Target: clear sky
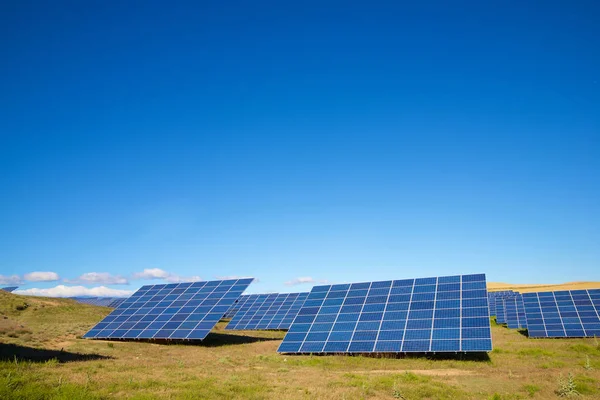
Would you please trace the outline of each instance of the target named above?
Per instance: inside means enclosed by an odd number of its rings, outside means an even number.
[[[600,3],[596,1],[425,1],[413,2],[271,2],[13,1],[0,3],[0,284],[21,283],[22,289],[52,289],[54,294],[107,293],[133,290],[145,283],[229,276],[255,276],[252,292],[309,290],[315,282],[349,282],[485,272],[489,281],[528,283],[600,279]]]

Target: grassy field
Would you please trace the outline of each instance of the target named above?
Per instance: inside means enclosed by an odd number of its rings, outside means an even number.
[[[499,283],[488,282],[488,291],[514,290],[522,293],[527,292],[556,291],[563,290],[570,290],[591,289],[600,288],[600,282],[587,281],[585,282],[572,282],[557,284],[521,284]]]
[[[482,359],[456,357],[452,358],[412,357],[395,359],[354,356],[291,356],[277,355],[276,350],[285,332],[223,332],[224,323],[220,323],[203,345],[169,345],[134,342],[89,341],[78,338],[108,313],[111,309],[80,304],[70,300],[26,297],[0,292],[0,399],[102,399],[106,398],[159,399],[407,399],[555,399],[574,389],[583,398],[600,398],[600,339],[528,339],[521,333],[492,324],[494,351]]]

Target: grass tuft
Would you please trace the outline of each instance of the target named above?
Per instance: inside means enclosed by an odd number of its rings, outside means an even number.
[[[527,392],[527,393],[530,398],[532,398],[536,396],[534,395],[542,389],[538,386],[533,384],[527,384],[523,386],[523,390]]]
[[[555,393],[560,397],[573,397],[581,395],[577,390],[577,385],[573,376],[570,372],[566,378],[560,377],[558,383],[558,388]]]

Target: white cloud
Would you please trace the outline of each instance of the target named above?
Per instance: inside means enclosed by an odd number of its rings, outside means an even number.
[[[133,276],[134,279],[166,279],[170,274],[167,272],[161,269],[157,268],[152,268],[154,269],[144,269],[143,272],[134,273]]]
[[[43,282],[58,281],[60,278],[58,274],[54,272],[46,271],[47,272],[37,271],[36,272],[32,272],[24,275],[24,279],[28,281],[37,282]]]
[[[81,296],[104,297],[130,297],[133,291],[126,290],[120,290],[108,288],[104,286],[89,288],[81,286],[71,286],[59,285],[55,287],[43,289],[39,288],[34,288],[22,290],[17,290],[13,293],[24,295],[52,297],[74,297]]]
[[[22,279],[17,275],[6,276],[4,275],[0,275],[0,285],[19,285],[23,283]]]
[[[172,283],[185,282],[200,281],[202,280],[200,276],[184,277],[174,274],[168,272],[158,268],[151,269],[144,269],[143,272],[135,273],[133,275],[133,279],[148,279],[146,280],[161,279]]]
[[[202,280],[200,276],[183,277],[176,275],[171,275],[168,277],[164,279],[168,282],[174,283],[185,282],[193,282],[200,281]]]
[[[292,286],[303,284],[315,284],[319,283],[320,284],[325,284],[329,282],[326,280],[315,280],[314,278],[310,277],[298,277],[286,282],[285,281],[285,285]]]
[[[113,275],[106,273],[91,272],[89,273],[85,273],[79,277],[73,280],[65,280],[65,282],[72,283],[78,283],[91,284],[96,283],[96,284],[119,285],[124,285],[129,283],[127,279],[119,275]]]

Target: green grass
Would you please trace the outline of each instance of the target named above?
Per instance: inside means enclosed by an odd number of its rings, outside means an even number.
[[[223,332],[224,324],[219,323],[204,345],[163,345],[155,343],[91,341],[79,338],[111,310],[105,308],[79,304],[71,300],[25,297],[0,292],[0,328],[13,335],[0,334],[0,399],[316,399],[502,399],[557,399],[556,392],[560,378],[572,374],[574,383],[581,398],[598,398],[600,394],[600,354],[594,339],[529,339],[515,331],[492,325],[494,348],[487,360],[429,357],[384,358],[353,356],[300,356],[280,355],[275,352],[285,332]]]

